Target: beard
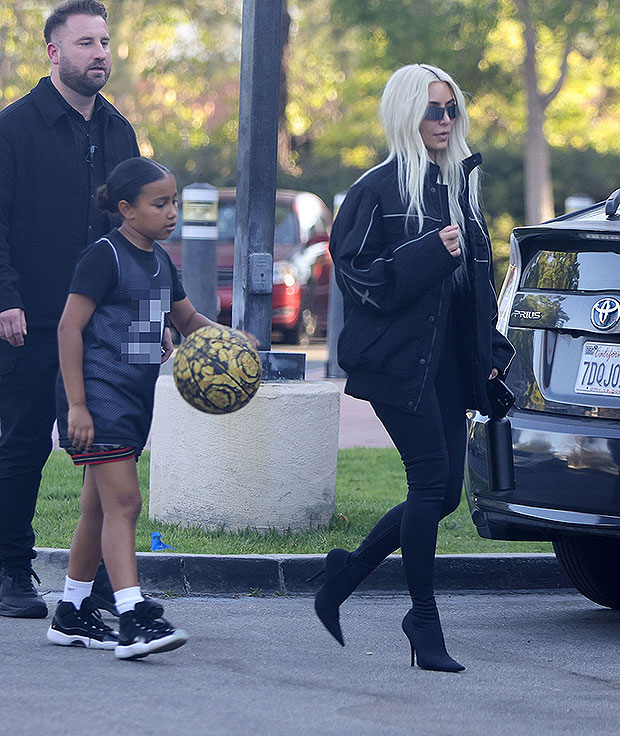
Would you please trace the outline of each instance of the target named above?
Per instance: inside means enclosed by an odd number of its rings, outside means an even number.
[[[111,67],[108,66],[104,74],[94,77],[87,71],[83,72],[66,60],[61,58],[59,65],[59,78],[65,85],[79,94],[85,97],[92,97],[105,85],[110,75]]]

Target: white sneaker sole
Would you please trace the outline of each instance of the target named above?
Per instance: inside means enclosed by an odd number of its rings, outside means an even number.
[[[184,645],[188,641],[188,636],[186,632],[182,630],[176,630],[168,636],[153,640],[149,642],[140,641],[127,645],[122,645],[118,644],[115,648],[115,656],[120,659],[137,659],[145,657],[152,653],[160,653],[174,650]]]
[[[101,641],[91,638],[78,635],[71,635],[65,634],[49,626],[47,633],[47,639],[52,643],[63,646],[72,646],[105,650],[114,650],[117,646],[117,641]]]

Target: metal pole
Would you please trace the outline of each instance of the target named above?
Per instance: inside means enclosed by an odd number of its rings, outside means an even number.
[[[182,237],[182,268],[184,288],[190,300],[197,310],[211,319],[217,319],[218,312],[217,297],[217,260],[216,251],[218,234],[217,227],[218,193],[216,188],[206,183],[197,183],[185,187],[182,192],[183,214]]]
[[[272,291],[273,287],[273,258],[279,89],[280,81],[282,4],[281,0],[244,0],[243,13],[238,153],[232,319],[232,326],[257,336],[263,367],[263,377],[267,380],[287,378],[304,379],[305,357],[271,352]]]

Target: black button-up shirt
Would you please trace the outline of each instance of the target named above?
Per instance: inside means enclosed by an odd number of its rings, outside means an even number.
[[[100,112],[103,107],[102,99],[97,96],[91,119],[87,120],[74,108],[68,103],[50,82],[67,112],[75,137],[79,160],[84,162],[77,175],[81,178],[79,190],[85,192],[85,199],[81,202],[76,202],[76,207],[86,207],[88,211],[88,228],[85,245],[93,242],[98,234],[107,230],[109,224],[107,217],[96,205],[96,192],[99,186],[105,183],[108,172],[105,169],[102,128],[102,122]]]

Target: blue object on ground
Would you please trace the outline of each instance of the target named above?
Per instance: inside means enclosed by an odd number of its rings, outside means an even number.
[[[161,551],[167,549],[173,549],[175,548],[167,544],[162,540],[161,536],[161,532],[150,532],[151,546],[151,551]]]

